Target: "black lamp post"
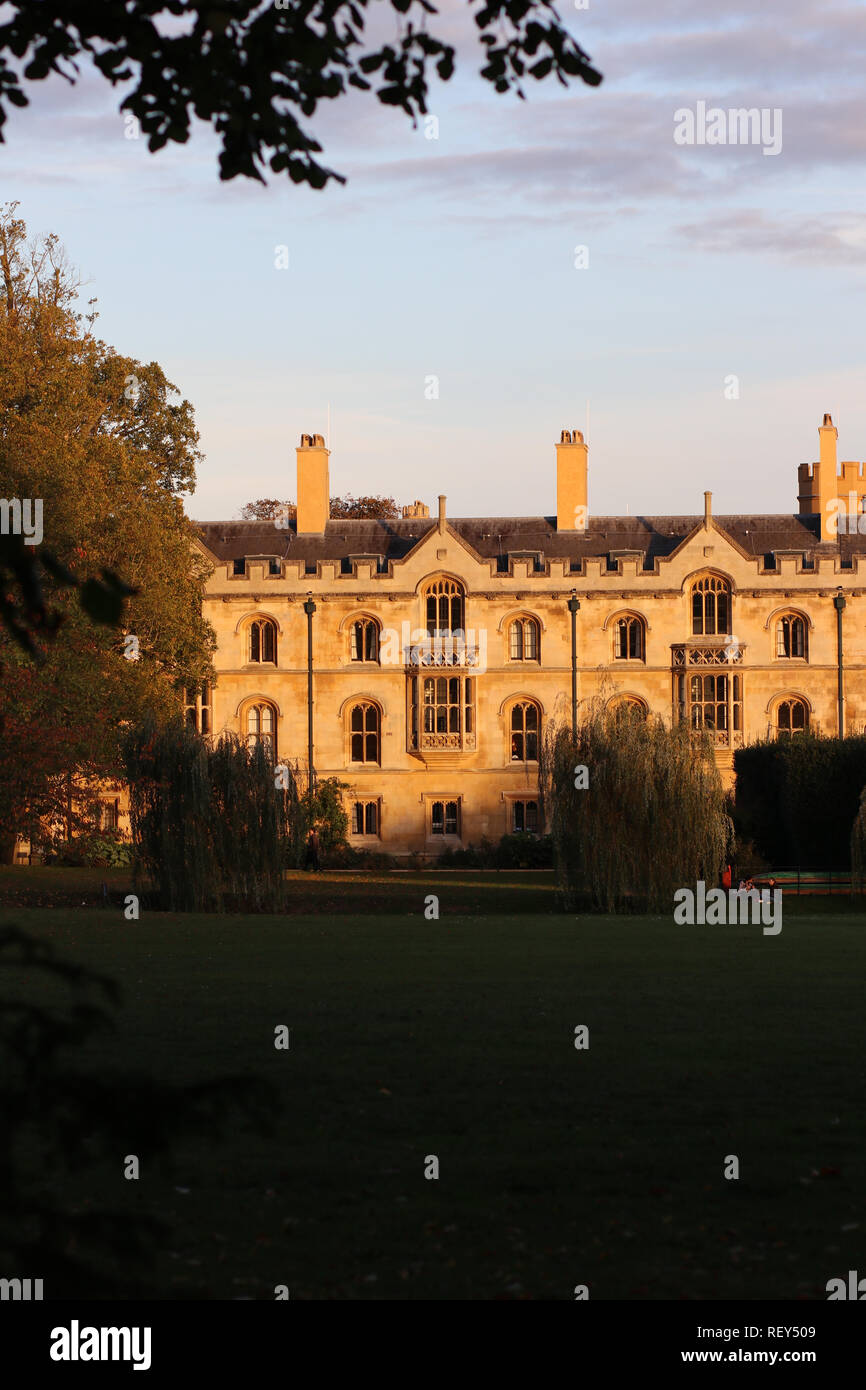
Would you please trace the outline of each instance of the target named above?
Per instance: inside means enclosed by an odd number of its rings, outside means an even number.
[[[309,592],[303,607],[304,611],[307,616],[307,695],[308,717],[308,787],[312,794],[314,777],[313,756],[313,615],[316,610],[316,606]]]
[[[846,600],[840,587],[833,600],[836,611],[837,625],[837,688],[838,710],[838,734],[840,738],[844,737],[844,701],[842,613],[846,606]]]
[[[572,733],[575,740],[577,732],[577,654],[576,631],[576,615],[581,606],[576,594],[576,590],[572,590],[572,594],[567,606],[571,616],[571,675],[572,697]]]

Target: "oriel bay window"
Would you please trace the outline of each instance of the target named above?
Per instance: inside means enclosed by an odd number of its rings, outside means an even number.
[[[687,721],[693,729],[706,731],[718,746],[731,746],[742,743],[742,676],[738,673],[705,672],[699,673],[679,673],[675,676],[677,705],[680,718]]]
[[[410,748],[415,749],[475,749],[475,676],[460,675],[412,676],[410,682]]]

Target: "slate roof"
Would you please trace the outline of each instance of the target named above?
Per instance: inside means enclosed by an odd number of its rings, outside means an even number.
[[[702,515],[591,517],[585,532],[558,532],[553,517],[518,517],[448,518],[448,526],[485,559],[521,551],[540,552],[543,559],[576,560],[623,551],[640,551],[644,569],[653,570],[655,559],[667,556],[704,520]],[[381,556],[386,561],[401,560],[423,537],[438,527],[436,517],[392,520],[330,520],[323,535],[304,535],[299,539],[291,521],[289,529],[279,529],[268,521],[215,521],[198,524],[202,541],[216,557],[227,562],[246,556],[271,555],[308,561],[339,560],[365,555]],[[746,553],[759,557],[780,551],[836,554],[837,542],[818,542],[818,515],[775,515],[720,515],[713,519]],[[843,558],[855,552],[866,553],[866,535],[840,536],[837,548]]]

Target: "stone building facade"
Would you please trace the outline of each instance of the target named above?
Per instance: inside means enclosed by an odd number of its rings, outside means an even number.
[[[512,832],[538,832],[537,749],[550,719],[571,719],[573,661],[578,699],[620,700],[709,729],[723,776],[730,782],[736,746],[809,728],[828,734],[859,731],[866,725],[866,511],[864,467],[836,461],[836,429],[827,415],[819,431],[819,460],[799,468],[798,511],[789,514],[713,516],[709,492],[701,514],[669,517],[595,517],[588,511],[587,446],[580,431],[564,431],[556,449],[555,516],[450,518],[442,496],[435,516],[417,502],[396,521],[329,520],[329,452],[321,436],[303,436],[297,454],[297,516],[265,522],[213,522],[200,525],[200,546],[213,565],[206,592],[206,614],[218,636],[215,686],[187,696],[187,717],[208,734],[230,729],[269,745],[276,760],[297,763],[306,776],[311,721],[314,775],[346,782],[352,844],[399,855],[424,855]],[[572,596],[579,602],[572,648]],[[843,660],[840,697],[839,622]]]

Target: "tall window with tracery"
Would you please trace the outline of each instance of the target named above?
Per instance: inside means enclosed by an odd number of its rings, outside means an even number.
[[[706,730],[718,744],[730,744],[733,736],[742,732],[742,678],[740,674],[701,674],[681,675],[677,676],[680,717],[688,720],[692,728]]]
[[[724,635],[730,633],[731,607],[730,585],[723,579],[715,575],[705,575],[695,581],[692,586],[692,634],[698,636]]]
[[[432,750],[439,749],[474,750],[476,745],[475,711],[476,677],[461,675],[412,677],[409,686],[408,733],[410,750]]]
[[[449,578],[442,577],[428,583],[424,591],[426,628],[429,636],[434,637],[436,633],[461,631],[465,631],[464,616],[464,592],[460,584]]]
[[[782,700],[777,704],[775,712],[775,730],[777,739],[790,738],[798,734],[805,733],[809,728],[809,709],[805,702],[801,699],[794,697]]]

